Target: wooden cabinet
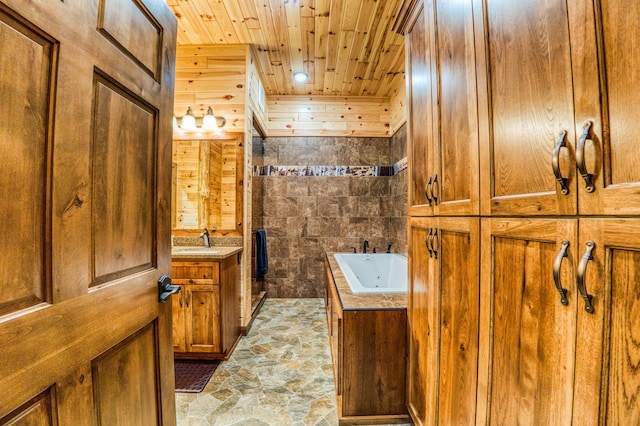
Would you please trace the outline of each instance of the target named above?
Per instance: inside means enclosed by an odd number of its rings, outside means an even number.
[[[381,424],[406,422],[408,418],[405,407],[406,341],[407,322],[406,309],[382,308],[343,308],[329,264],[325,261],[325,276],[328,326],[334,373],[338,406],[338,417],[340,424]]]
[[[410,212],[411,216],[448,215],[470,215],[479,213],[478,114],[473,14],[471,1],[455,2],[427,0],[416,4],[405,20],[398,23],[398,29],[406,34],[406,48],[407,96],[412,107],[409,111],[409,172],[411,177],[409,186]]]
[[[484,215],[640,215],[640,201],[636,196],[640,183],[640,155],[634,135],[636,117],[640,114],[640,90],[635,83],[635,71],[640,61],[630,47],[640,42],[640,36],[633,31],[640,17],[640,10],[621,2],[570,2],[556,0],[542,4],[536,1],[512,2],[490,0],[476,5],[476,27],[485,29],[478,32],[477,45],[485,44],[485,59],[480,67],[479,79],[486,82],[480,96],[482,139],[481,149],[482,211]]]
[[[408,312],[409,339],[408,343],[407,402],[409,411],[414,422],[419,425],[452,424],[473,424],[475,420],[477,384],[479,321],[479,255],[480,241],[479,220],[475,218],[412,218],[410,222],[409,253],[410,264]]]
[[[415,424],[640,424],[640,348],[639,319],[640,245],[640,151],[633,135],[640,112],[640,87],[636,83],[640,59],[638,55],[640,8],[629,2],[552,0],[547,2],[483,0],[448,2],[441,0],[409,0],[403,3],[396,29],[406,35],[409,133],[409,249],[410,289],[408,315],[409,338],[408,407]],[[446,360],[459,360],[457,347],[447,342],[444,326],[459,319],[446,319],[445,291],[452,290],[456,306],[473,310],[455,288],[465,281],[467,291],[480,283],[479,314],[459,321],[478,321],[477,375]],[[482,249],[451,240],[443,228],[449,214],[461,222],[480,220]],[[452,373],[478,391],[450,398],[455,389],[445,387],[456,380]],[[453,262],[439,250],[457,246],[458,258]],[[451,399],[462,405],[455,417],[447,417]],[[456,276],[466,270],[470,275],[444,283],[444,277]],[[473,186],[479,184],[479,195],[474,199]],[[479,147],[476,158],[473,150],[474,139]],[[473,277],[473,263],[481,266]]]
[[[240,336],[239,293],[236,276],[238,271],[236,255],[219,261],[172,261],[172,284],[181,286],[181,295],[172,299],[173,314],[174,356],[182,358],[227,358]]]

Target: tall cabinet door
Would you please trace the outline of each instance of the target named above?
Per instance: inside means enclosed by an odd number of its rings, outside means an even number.
[[[470,425],[475,424],[478,356],[479,322],[479,251],[480,243],[479,218],[415,218],[411,220],[410,253],[410,293],[408,306],[409,324],[408,408],[415,423],[423,425]]]
[[[482,363],[479,375],[478,424],[511,425],[564,425],[571,424],[573,390],[576,311],[580,303],[573,287],[574,268],[577,258],[577,220],[520,219],[516,218],[504,219],[482,219],[482,241],[481,302],[482,306],[480,356]],[[561,297],[558,287],[566,291],[566,296]]]
[[[578,324],[573,425],[640,425],[640,239],[640,219],[580,219],[580,242],[578,255],[582,257],[578,268],[577,293],[586,295],[590,304],[578,296]]]
[[[449,215],[466,216],[479,214],[478,109],[476,83],[476,65],[472,0],[456,1],[434,0],[435,19],[436,61],[435,77],[437,81],[437,103],[436,137],[434,139],[434,165],[431,180],[431,190],[438,215]]]
[[[637,25],[640,20],[640,6],[635,2],[626,2],[604,0],[596,2],[569,2],[572,33],[572,53],[574,57],[574,82],[576,95],[576,133],[579,137],[576,152],[578,170],[579,208],[580,214],[629,215],[640,215],[640,199],[637,195],[640,190],[640,150],[637,143],[636,131],[640,114],[640,88],[637,83],[640,61],[637,52],[640,47],[640,34],[637,30]]]
[[[576,214],[576,175],[573,159],[575,142],[569,27],[565,0],[523,0],[515,1],[485,0],[483,10],[475,15],[477,27],[484,28],[484,34],[478,37],[478,46],[485,45],[486,65],[478,68],[487,82],[486,92],[482,96],[480,109],[488,113],[482,137],[481,150],[481,184],[482,214],[507,216],[569,214]],[[553,163],[557,164],[558,181],[554,172]]]
[[[430,218],[412,218],[410,223],[409,242],[409,276],[408,315],[409,345],[407,382],[407,407],[412,418],[418,425],[434,425],[436,420],[438,369],[439,313],[439,295],[437,278],[438,260],[434,255],[434,233],[437,229],[437,220]]]
[[[439,323],[440,327],[438,390],[438,425],[474,425],[476,420],[476,405],[479,331],[479,299],[480,294],[479,285],[480,231],[478,218],[439,218],[437,233],[433,244],[439,263],[438,289],[439,293]]]
[[[410,216],[432,216],[435,203],[432,190],[433,184],[433,153],[432,149],[433,133],[433,98],[434,87],[432,67],[431,26],[427,21],[429,14],[422,1],[418,1],[414,11],[410,13],[405,34],[406,46],[406,68],[407,94],[408,104],[412,106],[408,111],[408,149],[409,185],[408,192]]]

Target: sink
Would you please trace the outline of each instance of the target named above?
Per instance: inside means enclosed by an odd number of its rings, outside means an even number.
[[[214,247],[194,246],[178,246],[176,247],[172,247],[172,254],[184,254],[188,253],[203,254],[215,254],[221,251],[219,249]]]

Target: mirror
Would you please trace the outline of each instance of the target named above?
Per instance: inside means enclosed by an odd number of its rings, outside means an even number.
[[[199,233],[206,226],[212,235],[242,235],[242,201],[243,151],[242,144],[235,138],[225,140],[174,140],[172,162],[172,198],[173,202],[172,215],[172,229],[177,230],[194,230]],[[185,235],[191,234],[185,231]]]

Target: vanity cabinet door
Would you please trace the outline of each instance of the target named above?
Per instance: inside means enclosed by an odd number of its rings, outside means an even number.
[[[186,291],[185,286],[180,286],[181,290],[179,294],[171,298],[172,308],[172,318],[173,340],[173,348],[174,352],[186,352],[185,317],[185,303]]]
[[[186,332],[186,344],[188,352],[222,352],[220,318],[220,285],[190,285],[185,288],[187,293],[185,298],[186,302],[185,306]]]

